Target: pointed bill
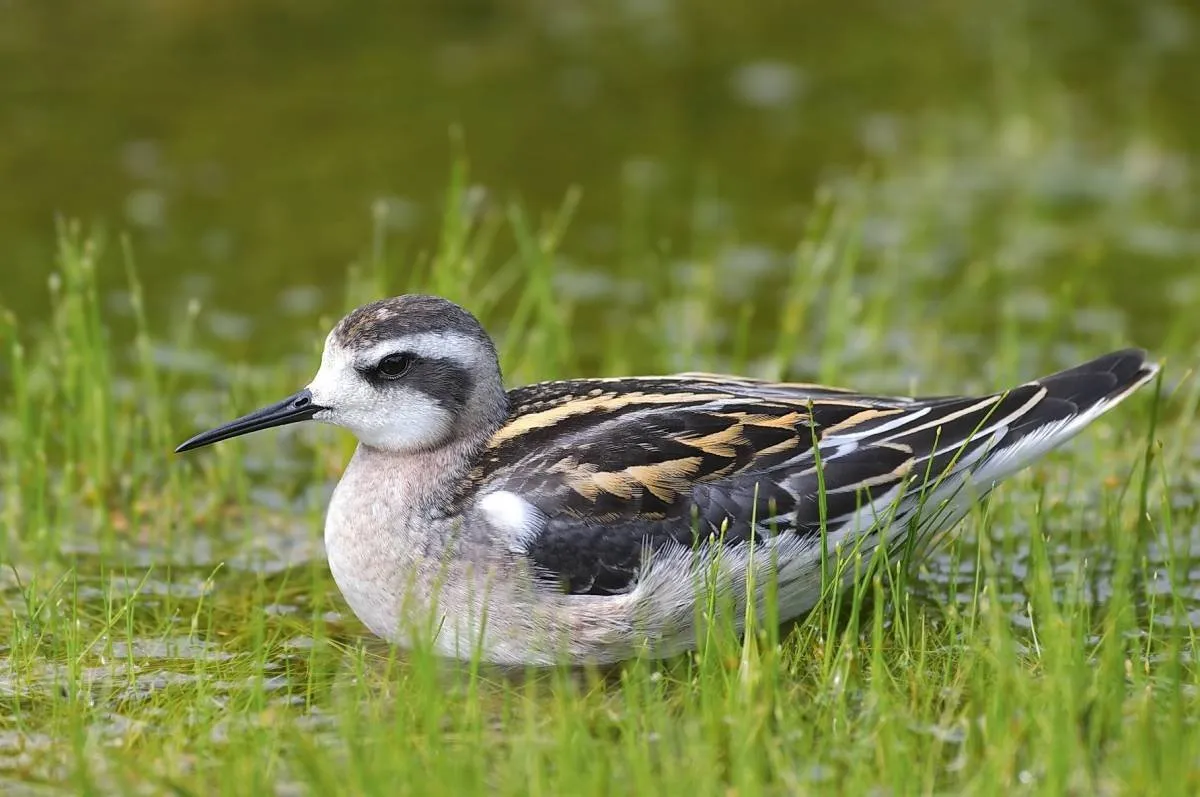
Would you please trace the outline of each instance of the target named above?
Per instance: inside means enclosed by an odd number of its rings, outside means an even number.
[[[175,453],[182,453],[235,437],[258,431],[312,419],[315,414],[325,408],[314,404],[311,392],[307,388],[281,401],[255,411],[210,430],[197,434],[175,448]]]

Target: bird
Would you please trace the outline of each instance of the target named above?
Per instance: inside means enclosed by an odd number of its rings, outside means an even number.
[[[1159,368],[1140,348],[1116,351],[1060,372],[989,395],[916,397],[874,395],[841,388],[703,373],[547,381],[506,390],[494,341],[471,312],[442,297],[410,293],[373,302],[349,312],[328,334],[315,378],[295,395],[188,439],[175,450],[184,452],[256,431],[311,419],[348,429],[359,441],[329,501],[323,532],[329,569],[348,606],[372,633],[404,649],[427,643],[438,656],[516,666],[609,665],[633,658],[667,658],[696,649],[705,599],[728,601],[737,630],[744,633],[746,609],[784,622],[808,614],[820,599],[830,556],[841,563],[943,536],[1000,481],[1064,442],[1154,377]]]

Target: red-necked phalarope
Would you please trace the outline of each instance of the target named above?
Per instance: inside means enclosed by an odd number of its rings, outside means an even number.
[[[694,647],[698,601],[714,588],[743,608],[752,583],[756,609],[773,599],[781,621],[810,611],[820,595],[823,552],[868,554],[881,544],[893,547],[915,533],[923,542],[947,530],[995,484],[1069,438],[1153,377],[1158,368],[1139,350],[1118,351],[1057,374],[988,396],[912,398],[866,395],[836,388],[703,374],[555,381],[505,391],[493,342],[472,314],[440,297],[407,295],[367,304],[346,316],[328,336],[316,378],[296,395],[188,440],[177,449],[182,452],[253,431],[309,419],[336,424],[354,432],[360,443],[332,498],[324,530],[330,568],[351,609],[374,633],[404,646],[425,628],[439,654],[510,664],[609,663],[638,655],[665,656]]]

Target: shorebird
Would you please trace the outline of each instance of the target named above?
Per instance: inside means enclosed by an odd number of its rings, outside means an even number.
[[[820,598],[827,562],[942,536],[999,481],[1065,441],[1152,378],[1158,369],[1139,349],[1120,350],[1050,376],[986,396],[890,397],[822,386],[705,374],[550,381],[505,391],[495,345],[476,318],[458,305],[436,296],[406,295],[366,304],[343,318],[327,337],[319,369],[308,386],[291,397],[189,439],[176,449],[182,452],[247,433],[310,419],[350,430],[360,442],[331,499],[324,530],[329,567],[350,608],[374,634],[406,647],[425,633],[437,654],[504,664],[611,663],[636,656],[665,657],[695,648],[702,601],[715,594],[729,601],[739,630],[747,606],[762,613],[771,601],[780,622],[808,613]]]

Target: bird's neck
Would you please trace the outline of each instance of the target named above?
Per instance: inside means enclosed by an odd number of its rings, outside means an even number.
[[[324,539],[330,569],[349,606],[377,634],[393,640],[402,624],[402,610],[406,605],[419,614],[427,609],[426,601],[445,563],[458,560],[446,555],[461,543],[458,521],[452,516],[455,489],[460,490],[471,462],[471,451],[453,445],[417,453],[391,452],[359,444],[333,495],[325,522]]]
[[[493,395],[477,396],[474,409],[461,419],[467,432],[438,447],[419,451],[391,451],[360,443],[342,478],[342,487],[348,488],[365,500],[388,506],[391,512],[429,518],[444,517],[455,509],[468,485],[469,475],[492,436],[506,421],[509,407],[507,395],[498,379]]]
[[[405,508],[417,514],[433,517],[443,514],[456,500],[482,446],[477,442],[457,441],[445,446],[421,452],[392,452],[360,444],[343,476],[343,482],[354,482],[354,489],[362,495],[392,505],[394,509]]]

